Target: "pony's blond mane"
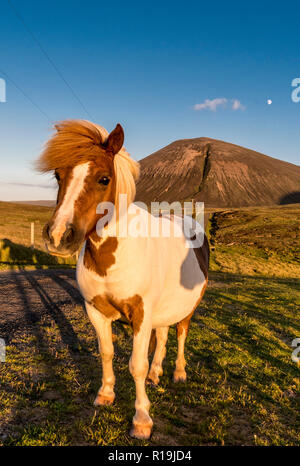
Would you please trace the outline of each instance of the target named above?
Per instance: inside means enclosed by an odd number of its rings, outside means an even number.
[[[109,134],[106,129],[101,126],[85,120],[66,120],[54,125],[57,131],[47,142],[44,150],[36,163],[36,169],[41,172],[46,172],[53,171],[59,168],[74,167],[79,164],[89,161],[97,162],[97,158],[105,156],[105,150],[103,146],[107,139]],[[114,168],[116,180],[116,198],[115,202],[117,203],[120,194],[127,194],[128,204],[132,203],[135,197],[136,189],[135,183],[139,176],[139,164],[131,158],[124,147],[114,156]]]

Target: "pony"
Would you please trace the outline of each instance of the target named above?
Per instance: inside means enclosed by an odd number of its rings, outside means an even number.
[[[169,326],[177,324],[178,351],[174,374],[174,382],[186,381],[184,348],[191,318],[204,294],[208,281],[209,247],[204,232],[196,247],[190,247],[182,226],[177,216],[155,216],[134,203],[136,184],[139,174],[139,164],[132,159],[123,146],[125,133],[119,123],[110,134],[102,127],[86,120],[68,120],[57,123],[55,132],[47,143],[37,162],[37,169],[42,172],[53,172],[58,184],[57,204],[50,220],[43,229],[44,242],[49,253],[64,257],[80,251],[76,269],[76,277],[79,289],[84,299],[88,316],[96,331],[102,362],[102,383],[94,402],[95,406],[112,404],[115,400],[113,361],[114,351],[112,333],[112,322],[119,319],[127,321],[133,328],[133,343],[129,366],[136,388],[135,410],[130,436],[140,439],[148,439],[152,433],[153,422],[149,414],[150,403],[145,390],[146,379],[157,385],[163,372],[162,364],[165,357]],[[103,203],[117,204],[120,197],[127,195],[125,211],[134,222],[138,216],[141,227],[150,221],[158,227],[172,225],[177,234],[170,237],[144,235],[125,235],[113,236],[109,234],[110,219],[103,221],[100,235],[97,226],[106,216],[96,208]],[[149,345],[155,349],[149,373]],[[120,222],[121,215],[119,211],[116,222]]]

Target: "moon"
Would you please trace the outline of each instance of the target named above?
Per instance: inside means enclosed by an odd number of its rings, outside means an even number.
[[[272,104],[272,100],[270,99],[268,99],[267,102],[268,105],[271,105]]]

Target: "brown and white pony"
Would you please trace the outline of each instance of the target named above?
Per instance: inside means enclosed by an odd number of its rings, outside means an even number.
[[[123,148],[124,136],[122,127],[118,124],[110,134],[103,128],[90,122],[81,120],[72,120],[59,123],[56,127],[56,132],[48,142],[37,163],[39,170],[43,172],[54,171],[58,184],[57,206],[50,221],[44,228],[43,235],[49,253],[63,256],[74,254],[83,244],[77,265],[77,282],[85,302],[87,313],[97,333],[102,361],[102,383],[95,400],[95,405],[113,404],[115,396],[114,389],[115,379],[112,362],[114,353],[112,337],[112,322],[120,318],[129,321],[133,329],[133,348],[129,364],[129,368],[136,384],[136,400],[131,435],[139,439],[150,438],[153,423],[149,413],[150,403],[145,390],[145,382],[148,371],[148,352],[151,335],[155,335],[156,347],[148,378],[157,385],[163,372],[162,363],[166,353],[166,345],[169,325],[177,324],[178,352],[173,382],[186,381],[184,347],[192,314],[203,296],[207,283],[209,252],[207,238],[203,236],[198,248],[189,248],[181,225],[180,234],[169,238],[161,237],[114,237],[106,234],[108,223],[103,229],[101,237],[97,234],[96,225],[101,216],[96,210],[99,203],[109,201],[116,204],[121,194],[128,194],[128,211],[135,198],[135,183],[139,174],[139,166]],[[144,223],[153,218],[147,211],[137,206],[131,218],[138,214]],[[174,218],[155,217],[155,222],[174,222]]]

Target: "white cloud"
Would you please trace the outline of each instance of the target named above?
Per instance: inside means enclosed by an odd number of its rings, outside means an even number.
[[[236,99],[233,99],[232,102],[232,108],[235,112],[235,110],[241,110],[243,111],[247,108],[243,105],[242,105],[240,101]]]
[[[213,111],[215,112],[218,106],[222,106],[225,107],[227,103],[227,99],[225,98],[217,98],[210,100],[211,99],[207,99],[202,103],[194,105],[194,110],[199,111],[209,109],[207,110]]]
[[[211,99],[206,99],[203,103],[197,104],[194,105],[193,109],[197,111],[208,110],[215,112],[219,106],[226,107],[228,103],[228,99],[224,97],[220,98]],[[231,109],[235,111],[240,110],[244,111],[247,108],[237,99],[231,99]]]

